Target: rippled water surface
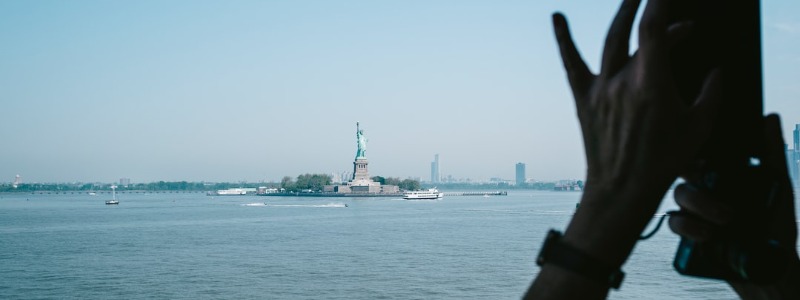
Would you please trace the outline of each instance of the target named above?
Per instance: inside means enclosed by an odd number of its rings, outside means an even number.
[[[212,197],[194,193],[119,194],[120,206],[104,206],[107,195],[63,194],[58,195],[0,194],[0,299],[141,299],[519,299],[538,271],[533,260],[549,227],[564,229],[581,194],[572,192],[510,191],[508,196],[482,197],[449,197],[436,201],[409,201],[387,198],[324,198],[236,196]],[[627,274],[621,290],[612,292],[610,299],[736,299],[735,294],[721,282],[680,277],[670,267],[678,239],[664,227],[653,239],[640,243],[623,269]],[[661,211],[673,206],[667,200]]]

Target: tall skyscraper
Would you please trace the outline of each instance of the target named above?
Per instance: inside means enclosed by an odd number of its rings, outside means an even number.
[[[526,165],[520,162],[516,164],[516,184],[517,186],[521,186],[525,184],[526,180],[526,169],[525,171]]]
[[[433,162],[431,162],[431,183],[436,183],[440,182],[440,178],[439,163],[439,154],[435,154],[435,157]]]

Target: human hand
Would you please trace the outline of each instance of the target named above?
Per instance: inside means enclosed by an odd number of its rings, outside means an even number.
[[[669,63],[670,48],[677,43],[690,27],[689,23],[669,24],[667,0],[649,0],[639,27],[639,49],[633,57],[628,54],[630,34],[640,0],[625,0],[617,13],[606,38],[600,73],[596,75],[590,72],[572,40],[565,17],[558,13],[553,15],[554,28],[562,59],[573,94],[582,131],[588,167],[587,178],[580,206],[573,217],[562,239],[563,242],[612,268],[617,268],[627,259],[644,227],[652,217],[669,185],[674,181],[682,167],[694,158],[711,131],[711,123],[719,96],[719,74],[715,71],[708,75],[698,97],[687,101],[678,96]],[[525,298],[584,299],[605,297],[608,287],[556,266],[545,264]]]
[[[584,248],[601,248],[596,252],[610,252],[608,259],[612,265],[621,264],[657,208],[667,189],[684,167],[694,160],[700,148],[710,134],[713,118],[720,96],[718,71],[712,71],[705,79],[703,87],[696,99],[682,99],[678,94],[669,63],[670,49],[691,29],[691,23],[668,24],[668,0],[649,0],[639,25],[639,49],[632,57],[628,53],[631,30],[640,0],[625,0],[613,21],[605,43],[600,74],[591,73],[574,45],[564,16],[558,13],[552,17],[562,59],[575,100],[579,120],[581,125],[588,167],[584,194],[581,204],[564,237]],[[606,232],[598,232],[597,225],[606,226]],[[604,243],[614,246],[598,246]]]
[[[684,175],[689,182],[678,186],[674,193],[676,202],[681,208],[681,213],[672,215],[669,221],[670,228],[676,233],[688,239],[703,242],[737,234],[729,229],[733,222],[744,222],[745,227],[756,227],[762,224],[751,224],[757,220],[769,220],[760,239],[776,241],[788,253],[787,270],[778,283],[770,285],[762,285],[738,281],[729,282],[743,298],[762,299],[795,299],[799,296],[797,283],[800,277],[800,262],[797,255],[797,229],[792,185],[788,174],[784,152],[784,143],[780,127],[780,121],[778,115],[770,115],[765,118],[764,135],[765,153],[761,163],[769,180],[776,183],[771,192],[766,218],[750,217],[746,207],[741,206],[737,208],[714,198],[705,191],[695,188],[693,182],[699,180],[694,173]]]
[[[596,75],[590,72],[572,40],[565,17],[558,13],[553,15],[554,28],[562,59],[573,94],[582,131],[588,167],[586,183],[580,205],[563,236],[562,242],[602,262],[609,268],[617,268],[626,260],[646,224],[652,217],[669,185],[674,181],[684,165],[694,158],[711,131],[711,123],[719,96],[719,75],[715,70],[708,75],[698,97],[687,101],[678,96],[669,63],[670,48],[677,43],[690,27],[690,23],[669,24],[667,0],[649,0],[639,27],[639,49],[633,57],[628,54],[631,29],[641,0],[625,0],[613,20],[605,42],[600,73]],[[556,266],[545,264],[525,298],[581,299],[604,298],[607,294],[608,287]]]
[[[605,43],[600,74],[591,73],[574,45],[564,15],[554,14],[554,26],[562,58],[573,93],[582,130],[588,166],[587,186],[607,188],[616,190],[630,183],[645,184],[649,188],[666,189],[678,175],[683,166],[694,157],[709,134],[718,96],[719,77],[717,72],[712,72],[706,79],[700,95],[692,101],[687,101],[678,95],[669,64],[670,48],[682,38],[691,27],[691,23],[668,24],[667,0],[654,0],[649,2],[639,25],[639,48],[635,55],[629,56],[629,42],[632,24],[639,5],[639,0],[625,0],[613,21]]]

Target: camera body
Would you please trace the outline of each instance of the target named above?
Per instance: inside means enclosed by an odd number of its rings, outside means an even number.
[[[680,274],[735,281],[744,280],[756,283],[769,283],[778,281],[787,269],[787,263],[790,253],[778,241],[765,238],[769,221],[769,209],[778,188],[777,181],[768,178],[760,165],[751,164],[735,172],[718,174],[712,171],[706,171],[704,180],[694,186],[710,194],[714,198],[732,205],[736,213],[731,223],[725,227],[719,229],[719,235],[713,240],[700,242],[682,238],[675,256],[673,266]]]

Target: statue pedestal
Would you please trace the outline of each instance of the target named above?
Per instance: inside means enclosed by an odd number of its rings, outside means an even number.
[[[367,182],[371,181],[368,171],[368,162],[366,158],[357,158],[354,162],[354,168],[352,182]]]

